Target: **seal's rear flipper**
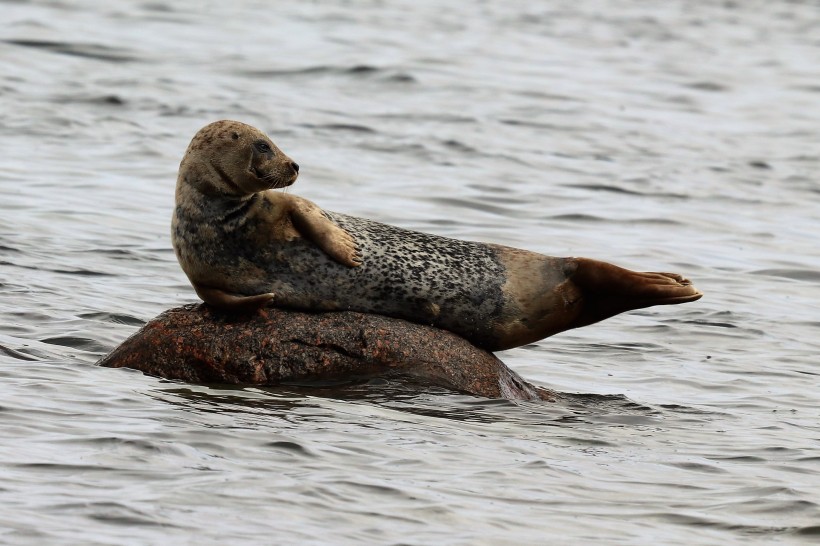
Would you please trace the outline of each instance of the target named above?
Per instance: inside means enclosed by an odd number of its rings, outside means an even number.
[[[700,299],[703,294],[693,286],[689,280],[677,274],[652,272],[636,272],[604,262],[585,258],[577,258],[572,260],[576,269],[571,275],[571,281],[579,289],[581,310],[580,315],[572,325],[573,328],[591,324],[626,311],[660,305],[667,305],[691,302]]]

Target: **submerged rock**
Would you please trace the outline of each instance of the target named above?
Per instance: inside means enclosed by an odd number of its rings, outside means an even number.
[[[205,305],[194,304],[168,310],[149,322],[98,363],[102,366],[134,368],[150,375],[194,383],[222,383],[252,385],[309,384],[313,383],[354,381],[375,377],[401,377],[483,397],[531,400],[552,400],[552,391],[529,384],[496,357],[448,331],[383,316],[353,312],[308,313],[271,308],[243,316],[231,316],[220,313]]]

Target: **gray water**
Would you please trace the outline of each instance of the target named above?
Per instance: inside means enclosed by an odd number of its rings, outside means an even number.
[[[354,2],[102,2],[0,2],[0,536],[8,544],[805,544],[820,542],[820,250],[820,6],[813,2],[474,1]],[[169,226],[177,164],[190,138],[203,124],[227,117],[260,126],[303,168],[294,192],[333,210],[448,236],[496,242],[550,254],[591,256],[636,269],[683,272],[707,295],[692,305],[642,310],[499,355],[532,382],[574,395],[558,403],[516,403],[380,381],[343,388],[304,390],[193,386],[95,366],[94,362],[162,310],[196,300],[170,249]]]

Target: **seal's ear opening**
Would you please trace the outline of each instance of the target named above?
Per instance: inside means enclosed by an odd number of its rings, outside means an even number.
[[[239,135],[238,132],[234,131],[231,136],[232,140],[234,140],[234,141],[239,139]]]

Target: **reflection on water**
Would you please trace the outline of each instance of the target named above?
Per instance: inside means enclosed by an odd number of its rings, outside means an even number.
[[[600,419],[604,422],[637,422],[646,417],[656,417],[662,414],[659,410],[638,404],[621,395],[561,394],[559,404],[546,404],[539,402],[478,398],[466,395],[460,395],[439,387],[421,385],[409,379],[392,379],[379,378],[356,384],[318,387],[288,387],[242,388],[228,385],[220,386],[216,392],[213,387],[189,387],[165,389],[156,398],[172,404],[198,408],[203,411],[233,413],[266,414],[290,413],[304,407],[321,407],[321,400],[342,401],[357,404],[373,405],[390,411],[464,422],[503,423],[510,425],[541,426]]]
[[[215,5],[83,2],[2,2],[0,134],[0,373],[4,539],[16,544],[185,542],[194,534],[204,543],[538,543],[549,537],[567,543],[671,544],[804,543],[820,534],[817,435],[818,272],[818,159],[817,6],[809,2],[739,4],[556,2],[548,3],[293,4],[272,6],[248,0]],[[169,225],[177,163],[191,136],[204,124],[226,117],[261,126],[304,168],[294,191],[331,209],[447,236],[496,242],[556,255],[588,255],[639,269],[681,271],[707,295],[688,307],[642,310],[500,355],[522,376],[565,393],[553,404],[478,399],[394,378],[352,384],[266,389],[187,385],[91,365],[159,311],[196,299],[169,246]]]

